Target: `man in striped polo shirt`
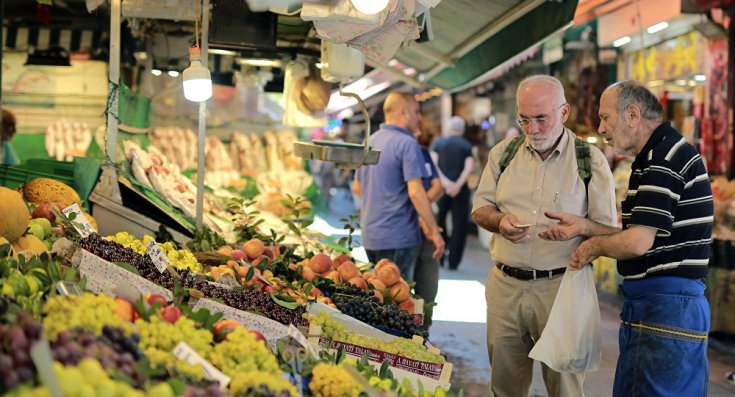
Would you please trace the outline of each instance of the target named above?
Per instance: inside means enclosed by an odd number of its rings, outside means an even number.
[[[619,337],[620,351],[612,396],[706,396],[708,383],[707,338],[710,322],[709,306],[703,295],[704,285],[701,279],[706,275],[713,218],[712,194],[706,169],[701,156],[668,122],[662,122],[662,108],[656,96],[638,82],[623,81],[609,86],[601,96],[599,114],[601,121],[598,133],[618,151],[635,155],[627,196],[622,205],[623,230],[617,229],[566,213],[548,213],[549,217],[561,222],[539,236],[546,239],[562,241],[581,235],[589,238],[574,251],[570,258],[570,267],[580,268],[600,255],[618,259],[618,271],[624,278],[621,288],[624,299]]]

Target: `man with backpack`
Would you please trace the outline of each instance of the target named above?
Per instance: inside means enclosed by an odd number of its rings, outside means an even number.
[[[488,352],[491,366],[490,396],[500,397],[528,395],[533,373],[533,361],[528,355],[534,344],[540,337],[547,320],[570,255],[583,240],[579,238],[557,243],[540,239],[538,234],[552,228],[555,222],[545,216],[544,212],[565,211],[608,225],[615,226],[617,217],[612,173],[601,151],[576,137],[564,124],[570,112],[561,83],[555,77],[540,75],[527,78],[520,83],[517,93],[518,122],[524,133],[518,137],[504,140],[492,149],[474,198],[472,216],[476,224],[494,233],[490,247],[491,256],[495,263],[486,283]],[[543,377],[549,396],[581,396],[584,374],[557,373],[542,364]]]

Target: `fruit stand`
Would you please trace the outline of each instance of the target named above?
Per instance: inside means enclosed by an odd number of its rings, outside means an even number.
[[[104,237],[96,232],[95,220],[77,209],[81,201],[58,182],[31,181],[23,193],[0,187],[4,213],[0,225],[0,275],[2,283],[0,302],[0,340],[10,342],[0,344],[0,392],[11,396],[42,395],[93,395],[107,389],[111,395],[359,396],[363,395],[448,396],[452,365],[421,337],[427,335],[421,317],[423,300],[413,294],[394,264],[384,259],[377,264],[356,264],[351,257],[307,239],[297,220],[292,225],[302,237],[297,243],[284,243],[284,237],[270,231],[262,235],[254,203],[234,199],[232,221],[237,231],[237,242],[229,243],[214,233],[198,233],[186,246],[120,231]]]

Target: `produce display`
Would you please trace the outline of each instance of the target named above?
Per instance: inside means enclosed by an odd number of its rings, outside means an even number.
[[[53,122],[48,125],[45,136],[45,146],[48,156],[59,161],[71,161],[74,156],[85,156],[93,138],[91,131],[87,123],[82,123],[65,119],[61,119]]]
[[[377,371],[367,356],[345,359],[345,348],[353,345],[439,366],[448,364],[438,352],[425,347],[419,338],[427,332],[414,315],[422,301],[411,294],[411,289],[393,263],[383,260],[374,267],[356,264],[351,256],[334,251],[309,237],[304,219],[305,210],[297,199],[284,203],[292,217],[281,219],[289,236],[264,227],[262,218],[240,199],[232,208],[237,242],[228,244],[215,230],[200,231],[187,246],[179,246],[161,236],[137,236],[123,230],[106,237],[83,227],[80,219],[65,216],[60,210],[80,200],[67,185],[36,179],[17,191],[0,188],[0,216],[0,319],[0,394],[12,396],[48,396],[57,383],[64,395],[175,396],[317,396],[324,397],[365,396],[371,393],[393,393],[401,397],[446,396],[449,383],[400,370]],[[409,336],[388,341],[348,331],[342,320],[323,312],[307,314],[307,309],[320,308],[319,302],[350,318],[395,334]],[[148,178],[164,175],[165,159],[153,150],[143,174]],[[311,344],[313,327],[318,327],[323,344]],[[132,161],[139,165],[139,151],[132,146]],[[109,278],[109,269],[115,269],[117,278]],[[38,347],[48,342],[48,351]],[[167,175],[179,173],[174,167]]]

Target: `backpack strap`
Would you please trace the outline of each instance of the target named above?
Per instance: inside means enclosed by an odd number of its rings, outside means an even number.
[[[588,190],[588,186],[592,176],[592,164],[590,144],[584,140],[575,137],[575,152],[577,161],[579,176],[583,180],[586,190]]]
[[[525,135],[519,135],[511,140],[511,141],[505,149],[501,156],[499,162],[500,172],[498,176],[498,179],[510,163],[525,140]]]

